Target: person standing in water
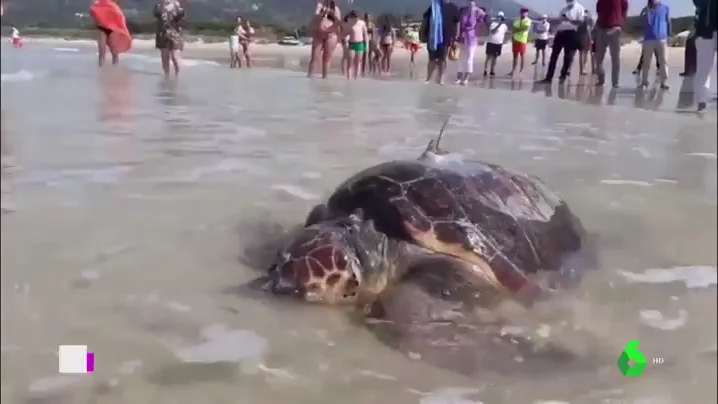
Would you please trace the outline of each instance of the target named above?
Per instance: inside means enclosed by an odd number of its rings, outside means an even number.
[[[319,0],[316,4],[314,15],[311,24],[313,36],[310,59],[307,77],[312,77],[314,73],[314,69],[317,63],[321,61],[321,71],[322,78],[327,78],[330,67],[332,55],[339,41],[339,32],[341,29],[341,13],[339,8],[334,0]]]
[[[596,86],[603,86],[605,82],[604,59],[608,50],[610,52],[611,62],[611,79],[613,88],[618,88],[620,76],[621,43],[620,39],[627,15],[628,9],[628,0],[597,0],[596,7],[597,14],[595,35],[594,36],[596,52],[595,53],[595,63],[597,79]]]
[[[372,64],[374,49],[373,45],[374,41],[375,26],[373,22],[370,14],[365,13],[363,19],[367,28],[368,35],[366,47],[366,51],[362,57],[362,73],[363,77],[366,74],[367,62],[369,63],[369,73],[372,73]]]
[[[247,68],[251,67],[251,59],[248,50],[249,44],[251,41],[251,37],[254,33],[254,30],[248,20],[243,19],[239,15],[236,19],[236,25],[230,36],[230,48],[231,58],[230,67],[235,68],[233,67],[242,68],[242,60],[244,57]]]
[[[113,16],[120,20],[126,29],[125,18],[121,10],[117,5],[115,0],[96,0],[90,7],[90,14],[93,19],[98,32],[97,40],[98,58],[98,66],[103,68],[105,61],[107,51],[109,47],[113,65],[119,64],[119,53],[117,37],[113,37],[114,41],[111,40],[111,35],[113,35],[113,27],[117,22],[110,18]]]
[[[471,74],[473,74],[475,52],[478,45],[478,30],[480,23],[485,19],[485,13],[477,7],[474,0],[469,0],[467,5],[460,10],[460,32],[459,41],[461,45],[459,57],[460,57],[456,83],[460,85],[467,85]]]
[[[528,16],[529,9],[525,8],[521,8],[520,13],[520,18],[514,21],[512,27],[512,68],[508,76],[515,76],[517,65],[519,68],[519,74],[522,73],[525,65],[524,56],[526,51],[529,35],[529,31],[531,27],[531,20]]]
[[[535,59],[532,63],[532,65],[537,65],[540,55],[542,66],[545,66],[546,62],[546,57],[545,50],[548,43],[549,37],[550,24],[548,21],[548,16],[544,14],[541,17],[539,21],[535,22],[532,26],[532,32],[535,37],[534,44],[536,51]]]
[[[380,31],[380,45],[382,53],[381,66],[381,71],[386,74],[390,73],[391,63],[391,58],[393,51],[395,41],[396,37],[395,32],[392,26],[387,21],[383,25]]]
[[[505,16],[503,12],[499,11],[496,16],[496,19],[489,26],[489,35],[485,47],[486,59],[484,65],[484,69],[483,76],[486,77],[488,75],[495,76],[495,69],[498,57],[501,55],[504,41],[508,28],[505,23]]]
[[[183,49],[183,43],[182,30],[180,25],[185,15],[184,7],[179,0],[158,0],[154,7],[153,13],[157,21],[155,47],[160,50],[162,68],[164,72],[165,76],[170,76],[170,63],[174,69],[175,76],[180,72],[179,54]]]
[[[241,68],[242,66],[241,59],[244,58],[246,67],[251,69],[251,58],[250,54],[249,49],[253,36],[255,32],[248,19],[241,19],[241,21],[238,21],[238,28],[237,32],[242,54],[238,59],[238,67]]]
[[[348,50],[348,61],[346,75],[348,80],[352,74],[354,79],[358,78],[361,65],[362,57],[366,50],[366,45],[368,37],[367,27],[364,21],[358,18],[356,11],[351,11],[348,15],[347,34],[348,32],[348,42],[347,46]]]
[[[342,31],[340,38],[340,43],[342,50],[342,56],[340,68],[341,68],[341,74],[344,75],[348,74],[349,66],[350,63],[349,58],[349,51],[348,47],[349,35],[349,15],[347,15],[343,18]]]
[[[592,51],[593,36],[592,34],[594,30],[594,22],[588,10],[585,10],[585,15],[581,24],[579,24],[577,32],[579,37],[579,71],[580,75],[587,75],[586,68],[586,64],[590,62],[591,70],[590,69],[592,75],[595,70],[595,64]]]
[[[436,71],[436,82],[441,85],[443,82],[443,77],[446,66],[446,60],[449,48],[457,41],[460,28],[460,15],[458,7],[453,3],[447,0],[432,0],[432,4],[423,14],[422,28],[423,34],[427,41],[427,47],[429,60],[427,64],[427,68],[426,83],[430,82]]]
[[[420,42],[419,33],[416,29],[411,28],[407,28],[405,35],[405,39],[404,46],[410,53],[410,64],[411,74],[413,74],[413,70],[415,66],[415,55],[421,48]]]
[[[552,47],[547,74],[545,78],[538,83],[549,84],[552,82],[559,56],[563,51],[563,64],[559,79],[562,84],[570,75],[570,70],[577,50],[579,45],[579,39],[577,29],[584,19],[585,15],[585,8],[575,0],[566,0],[566,6],[560,11],[561,21],[557,28]]]
[[[240,50],[239,37],[238,30],[240,29],[242,20],[240,16],[236,16],[236,26],[232,30],[229,38],[230,60],[230,68],[234,68],[239,66],[240,61]]]
[[[641,11],[639,15],[643,21],[641,28],[644,32],[647,28],[648,21],[647,20],[649,6],[645,6]],[[642,70],[643,63],[643,59],[642,55],[639,55],[637,66],[633,72],[633,75],[637,76],[641,74]],[[656,60],[656,71],[660,70],[658,51],[655,48],[653,56],[654,56]]]
[[[655,52],[657,58],[658,74],[660,82],[660,89],[665,90],[669,89],[666,83],[668,76],[667,66],[666,64],[667,42],[671,32],[671,27],[670,12],[668,6],[662,3],[658,0],[648,0],[648,5],[646,11],[646,24],[643,37],[641,58],[642,62],[641,77],[641,87],[646,88],[649,86],[648,77],[651,60]]]

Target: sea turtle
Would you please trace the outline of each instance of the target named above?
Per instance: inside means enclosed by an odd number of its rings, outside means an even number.
[[[439,149],[443,128],[438,137],[430,143],[419,159],[387,162],[365,169],[348,179],[333,192],[326,203],[316,206],[308,216],[304,227],[283,249],[269,271],[264,288],[276,294],[299,296],[307,300],[329,303],[356,302],[358,297],[373,299],[413,267],[430,259],[436,272],[459,274],[462,281],[451,293],[455,298],[467,302],[480,290],[498,290],[529,304],[551,287],[540,274],[572,274],[576,268],[565,264],[583,248],[585,231],[580,222],[561,198],[549,189],[537,177],[515,173],[494,164],[468,160]]]

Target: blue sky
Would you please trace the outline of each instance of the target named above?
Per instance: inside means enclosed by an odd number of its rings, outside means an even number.
[[[557,14],[564,3],[562,0],[518,0],[518,2],[541,13],[552,14]],[[692,0],[661,0],[670,7],[671,11],[674,16],[680,16],[693,15],[695,11]],[[642,8],[646,5],[646,0],[629,0],[629,15],[635,15],[639,13]],[[595,6],[596,0],[577,0],[591,11],[595,10]],[[482,0],[477,0],[478,4]]]

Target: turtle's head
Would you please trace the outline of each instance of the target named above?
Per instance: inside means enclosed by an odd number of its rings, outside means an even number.
[[[386,284],[388,263],[386,255],[387,237],[375,229],[371,221],[365,221],[360,211],[347,217],[317,223],[301,230],[283,249],[270,269],[263,288],[277,295],[290,295],[299,297],[306,301],[333,304],[354,303],[359,296],[379,290]]]

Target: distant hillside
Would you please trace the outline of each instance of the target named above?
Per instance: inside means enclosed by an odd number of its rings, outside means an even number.
[[[232,20],[236,15],[241,15],[261,23],[271,23],[295,26],[305,25],[314,9],[314,0],[188,0],[188,21],[219,21]],[[30,25],[45,27],[70,27],[79,23],[83,19],[77,14],[87,14],[89,0],[15,0],[6,5],[3,24]],[[414,18],[418,18],[430,4],[429,0],[337,0],[338,5],[345,11],[353,9],[378,15],[385,13]],[[120,0],[121,5],[129,19],[142,20],[151,19],[151,9],[155,0]],[[521,5],[513,0],[481,0],[480,4],[493,12],[503,11],[510,17],[518,15]]]

